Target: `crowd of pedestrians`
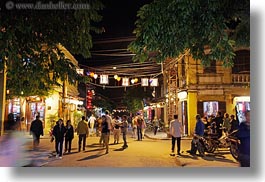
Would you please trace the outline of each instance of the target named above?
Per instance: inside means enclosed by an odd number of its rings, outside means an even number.
[[[83,115],[75,130],[69,119],[67,121],[65,126],[62,118],[58,120],[52,131],[52,135],[55,141],[56,158],[62,158],[63,152],[63,145],[64,147],[64,153],[71,153],[72,147],[72,141],[74,137],[74,132],[76,131],[78,138],[78,152],[82,150],[85,151],[86,147],[86,140],[89,134],[96,134],[99,138],[99,144],[106,149],[105,153],[108,154],[109,152],[110,135],[113,134],[114,139],[113,144],[115,145],[120,143],[120,136],[122,136],[123,143],[122,148],[124,149],[128,148],[127,137],[129,128],[131,127],[131,137],[138,141],[142,141],[144,138],[144,134],[146,126],[146,123],[141,113],[136,113],[135,117],[131,118],[130,123],[128,121],[128,116],[124,115],[120,117],[118,116],[111,117],[107,110],[105,114],[97,118],[92,114],[87,120]],[[198,113],[195,118],[196,122],[194,130],[194,136],[191,143],[191,148],[187,152],[195,156],[197,150],[196,145],[198,138],[204,135],[206,130],[211,130],[212,133],[216,133],[218,137],[222,136],[223,132],[231,133],[238,130],[238,139],[240,140],[239,147],[239,162],[242,167],[250,166],[250,115],[248,110],[245,114],[245,119],[240,124],[234,115],[230,115],[226,112],[223,116],[219,110],[215,116],[211,115],[211,116],[201,118],[201,117]],[[182,123],[178,120],[178,116],[176,113],[173,119],[169,123],[169,131],[168,133],[171,137],[171,156],[175,156],[175,149],[176,147],[176,154],[181,156],[181,138],[183,135],[183,128]],[[33,147],[36,148],[39,144],[41,135],[43,135],[43,125],[38,114],[35,120],[31,122],[30,133],[33,137]],[[155,117],[153,121],[154,127],[154,135],[156,135],[158,126],[158,121]],[[177,147],[174,146],[177,144]]]
[[[113,144],[120,144],[120,136],[122,135],[123,144],[122,147],[124,149],[128,148],[127,138],[127,134],[129,125],[128,120],[128,116],[124,115],[120,117],[119,116],[111,117],[108,111],[106,111],[105,114],[97,118],[92,114],[87,120],[85,116],[82,116],[80,121],[78,123],[75,129],[71,123],[71,120],[67,120],[65,126],[62,119],[59,119],[56,124],[52,129],[51,136],[51,142],[55,141],[56,158],[62,159],[63,153],[71,153],[72,147],[72,141],[74,137],[74,132],[76,132],[78,139],[78,152],[85,151],[86,149],[86,142],[88,137],[95,133],[99,138],[99,145],[106,149],[105,153],[108,154],[109,152],[110,135],[113,134],[114,140]],[[31,133],[34,134],[33,141],[34,146],[39,144],[39,136],[43,134],[43,126],[42,122],[37,115],[36,121],[32,122]],[[137,136],[142,137],[140,134]],[[64,152],[62,151],[64,147]]]

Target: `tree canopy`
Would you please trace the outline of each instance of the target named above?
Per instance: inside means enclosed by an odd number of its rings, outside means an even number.
[[[97,0],[90,0],[87,2],[82,2],[89,4],[89,8],[83,9],[55,9],[51,10],[45,9],[18,9],[14,8],[10,10],[4,8],[5,6],[1,6],[0,23],[0,71],[3,70],[3,66],[7,65],[7,89],[9,89],[11,95],[16,96],[23,94],[23,96],[37,95],[41,96],[46,94],[54,84],[58,84],[58,80],[68,80],[70,84],[73,83],[80,78],[76,71],[76,66],[57,45],[62,45],[72,54],[80,54],[86,58],[90,57],[90,50],[92,47],[92,37],[91,33],[100,33],[102,29],[96,26],[97,22],[101,21],[102,17],[98,12],[103,8],[103,4]],[[63,3],[82,3],[79,1],[67,0]],[[35,4],[37,2],[31,1]]]
[[[234,51],[236,47],[249,47],[250,43],[250,0],[236,0],[232,1],[228,0],[154,0],[152,3],[142,6],[137,14],[138,18],[135,23],[136,27],[134,31],[137,39],[129,44],[128,49],[132,52],[136,54],[132,60],[143,62],[153,58],[158,62],[162,62],[167,58],[177,57],[188,50],[195,60],[201,60],[203,65],[210,65],[210,61],[223,61],[224,66],[233,66]]]
[[[140,110],[144,108],[144,100],[148,100],[148,99],[152,98],[151,92],[152,94],[151,88],[146,87],[146,91],[143,92],[144,87],[143,89],[141,86],[136,86],[138,87],[130,87],[126,92],[124,95],[124,99],[122,101],[123,103],[127,108],[130,112],[135,113]]]

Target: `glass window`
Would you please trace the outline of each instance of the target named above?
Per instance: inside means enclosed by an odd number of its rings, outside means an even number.
[[[216,73],[216,61],[214,60],[212,60],[210,64],[210,66],[206,67],[204,67],[204,73]]]
[[[241,50],[236,52],[235,51],[236,55],[234,61],[234,65],[232,69],[232,73],[237,74],[235,73],[239,73],[250,72],[250,51],[248,50]]]
[[[216,116],[219,109],[218,106],[219,108],[218,102],[216,101],[210,101],[206,102],[203,102],[203,106],[204,116],[208,116],[207,117],[211,115],[212,115]]]

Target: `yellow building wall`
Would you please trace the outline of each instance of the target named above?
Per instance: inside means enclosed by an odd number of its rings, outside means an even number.
[[[193,59],[191,58],[193,57],[188,57],[186,58],[187,60],[187,67],[186,69],[187,73],[187,77],[186,79],[187,85],[193,84],[197,84],[197,72],[196,70],[198,69],[198,65],[196,65],[196,61]]]
[[[235,111],[235,105],[233,104],[232,97],[228,95],[226,98],[225,103],[226,101],[226,113],[228,113],[229,115],[233,115],[231,114],[235,115],[236,114]]]
[[[196,121],[195,117],[197,113],[197,93],[195,92],[188,92],[187,101],[187,108],[188,122],[188,126],[189,130],[188,131],[188,135],[192,135],[194,132]]]
[[[187,105],[188,127],[188,135],[192,135],[194,132],[196,122],[195,117],[197,113],[198,109],[197,102],[200,101],[200,102],[212,100],[226,103],[226,112],[230,115],[235,113],[235,103],[233,103],[233,98],[240,96],[250,96],[250,85],[243,87],[244,83],[235,83],[232,80],[233,75],[232,72],[232,68],[226,68],[222,65],[222,61],[216,61],[216,73],[208,73],[204,74],[204,68],[201,64],[201,61],[197,61],[193,59],[191,55],[186,55],[184,58],[185,69],[182,68],[183,61],[178,63],[178,78],[181,83],[179,84],[179,88],[177,88],[177,92],[184,90],[188,92],[187,99]],[[183,114],[179,107],[178,112],[179,115]],[[167,77],[166,81],[169,79]]]

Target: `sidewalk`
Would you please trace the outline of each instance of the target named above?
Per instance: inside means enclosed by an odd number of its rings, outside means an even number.
[[[50,137],[47,135],[41,136],[40,145],[37,149],[33,150],[33,140],[31,134],[30,136],[28,132],[17,132],[17,131],[10,133],[6,133],[2,136],[0,136],[0,149],[1,147],[0,156],[0,166],[3,167],[19,167],[23,166],[27,167],[41,166],[49,161],[54,147],[54,143],[50,143]]]
[[[28,141],[25,147],[26,151],[25,151],[27,155],[26,154],[26,158],[29,162],[30,163],[26,166],[24,167],[40,167],[44,165],[49,162],[54,160],[55,153],[53,153],[55,146],[54,148],[55,143],[53,142],[52,144],[50,141],[50,136],[48,135],[41,136],[40,142],[40,146],[37,149],[33,150],[32,147],[32,140],[33,142],[32,136],[28,135],[26,135],[26,137],[28,140]]]

